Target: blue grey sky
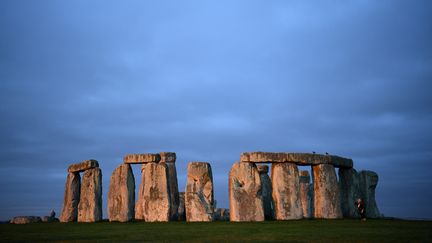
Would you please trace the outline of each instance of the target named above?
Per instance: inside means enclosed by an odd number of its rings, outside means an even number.
[[[377,192],[378,205],[383,215],[408,218],[432,218],[432,177],[432,44],[432,3],[427,1],[121,1],[15,1],[0,0],[0,196],[0,219],[5,220],[17,215],[46,215],[53,207],[59,214],[62,206],[67,165],[87,159],[97,159],[103,172],[103,197],[105,209],[110,175],[125,154],[170,151],[176,152],[180,191],[185,187],[188,161],[208,161],[212,164],[215,184],[215,196],[219,207],[228,207],[227,175],[232,165],[244,151],[326,152],[352,158],[356,170],[375,170],[380,176]],[[141,179],[135,166],[137,186]]]

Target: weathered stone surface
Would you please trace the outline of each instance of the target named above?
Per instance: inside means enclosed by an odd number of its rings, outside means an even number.
[[[175,163],[176,161],[176,153],[172,152],[161,152],[159,153],[160,155],[160,161],[158,162],[165,163]]]
[[[162,159],[159,163],[165,163],[167,167],[168,175],[168,183],[170,195],[171,208],[170,217],[171,220],[177,220],[178,217],[177,210],[178,212],[179,200],[178,184],[177,175],[175,161],[175,153],[171,153],[170,152],[171,156],[169,156],[161,155],[161,158],[163,158],[164,162],[162,162]]]
[[[141,167],[141,184],[140,184],[137,196],[137,198],[135,206],[135,220],[144,220],[144,214],[143,210],[144,200],[144,184],[145,178],[144,180],[145,172],[145,168],[146,164],[143,164]]]
[[[359,174],[359,181],[360,193],[365,203],[366,217],[371,218],[377,218],[381,217],[375,198],[375,190],[379,179],[378,174],[372,171],[360,171]]]
[[[80,188],[81,184],[80,180],[80,176],[78,172],[74,173],[68,173],[67,180],[66,179],[64,198],[63,207],[62,212],[60,218],[60,222],[72,222],[77,221],[78,213],[78,206],[80,199]]]
[[[341,198],[341,208],[343,217],[352,218],[356,218],[360,217],[358,213],[357,207],[353,203],[359,198],[363,198],[360,194],[359,181],[359,176],[356,170],[352,168],[339,168],[338,175],[339,173],[339,186]]]
[[[180,192],[179,195],[179,199],[178,216],[178,220],[180,221],[184,221],[186,220],[186,216],[185,201],[185,192]]]
[[[18,217],[14,217],[10,222],[12,224],[22,224],[37,223],[42,222],[42,219],[40,217],[36,216],[16,216]]]
[[[339,156],[304,153],[284,153],[262,152],[246,152],[241,154],[240,159],[241,162],[260,163],[294,163],[298,165],[310,165],[327,164],[331,164],[336,167],[340,167],[349,168],[353,167],[353,163],[352,159],[344,158]]]
[[[255,164],[251,163],[245,163],[237,162],[232,167],[229,174],[229,191],[230,213],[230,221],[264,221],[264,211],[262,194],[261,189],[261,180]]]
[[[113,221],[126,222],[134,219],[135,195],[135,180],[131,166],[128,164],[121,164],[116,168],[111,176],[110,181],[110,185],[108,195],[108,215],[109,221]]]
[[[290,163],[276,163],[272,165],[272,185],[273,191],[272,191],[275,213],[275,219],[280,220],[284,220],[299,219],[303,218],[303,213],[301,201],[300,197],[299,184],[299,174],[298,169],[296,164]]]
[[[214,220],[217,221],[229,221],[230,213],[229,214],[229,209],[221,208],[217,208],[214,214]]]
[[[312,165],[314,188],[314,218],[326,218],[331,219],[342,218],[342,213],[341,208],[339,187],[338,184],[335,170],[333,165],[328,164]]]
[[[257,167],[260,177],[262,188],[262,192],[264,211],[265,219],[270,220],[270,219],[274,219],[274,207],[272,195],[272,182],[268,174],[269,168],[267,165],[257,165]]]
[[[78,222],[96,222],[102,220],[102,173],[100,168],[93,168],[85,171],[84,173],[81,185],[81,193],[80,201],[78,205]]]
[[[300,175],[299,179],[300,185],[300,197],[302,206],[303,216],[305,218],[311,218],[312,216],[312,199],[313,193],[312,191],[313,189],[311,185],[309,171],[300,171]]]
[[[168,171],[166,163],[149,163],[144,165],[143,176],[143,188],[142,205],[141,203],[144,220],[148,222],[165,222],[169,221],[170,217],[171,209],[170,196],[168,182]]]
[[[129,154],[124,157],[124,163],[133,164],[138,164],[147,163],[158,162],[162,159],[161,158],[160,154],[154,154],[149,153],[145,154]]]
[[[80,163],[72,164],[68,167],[68,172],[71,173],[78,172],[82,172],[89,169],[99,167],[98,161],[94,160],[86,160]]]
[[[213,221],[214,203],[213,185],[212,172],[210,164],[205,162],[190,162],[188,165],[188,176],[185,194],[186,220],[189,222],[204,222]]]

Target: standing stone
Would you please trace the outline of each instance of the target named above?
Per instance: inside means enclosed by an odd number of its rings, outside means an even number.
[[[179,195],[179,199],[178,216],[178,220],[181,221],[185,221],[186,219],[185,198],[185,192],[180,192]]]
[[[360,193],[365,203],[366,217],[371,218],[377,218],[381,217],[375,198],[375,190],[378,183],[378,178],[379,180],[378,174],[372,171],[360,171],[359,175],[360,181]]]
[[[60,218],[60,222],[73,222],[77,221],[78,215],[78,206],[80,199],[80,176],[78,172],[74,173],[68,173],[68,174],[65,186],[65,190],[63,207],[62,212]]]
[[[340,196],[338,184],[335,170],[333,165],[328,164],[312,165],[314,188],[314,218],[324,218],[331,219],[342,218],[342,213],[340,201]]]
[[[261,189],[261,182],[258,170],[255,164],[246,162],[237,162],[232,167],[229,174],[229,191],[230,213],[230,221],[264,221],[264,214],[263,201]]]
[[[303,216],[305,218],[311,218],[312,216],[312,196],[311,189],[310,176],[309,171],[300,171],[300,175],[299,179],[300,185],[300,197],[302,206]]]
[[[171,210],[170,215],[170,219],[173,220],[177,220],[178,218],[179,195],[177,175],[175,162],[176,160],[176,154],[172,152],[161,152],[160,154],[160,158],[161,158],[159,163],[166,163],[168,171],[168,182],[170,194]]]
[[[110,179],[110,185],[108,195],[108,215],[109,221],[115,221],[126,222],[131,220],[134,218],[135,190],[135,181],[132,169],[130,164],[120,164],[114,171]]]
[[[204,222],[213,221],[214,205],[213,182],[212,176],[212,172],[210,164],[205,162],[190,162],[188,165],[188,176],[185,195],[186,219],[189,222]]]
[[[352,218],[358,218],[359,216],[357,208],[354,203],[357,199],[363,197],[360,195],[359,180],[359,176],[356,170],[352,168],[339,168],[338,175],[339,173],[339,185],[341,197],[341,206],[343,217]]]
[[[102,174],[100,168],[92,168],[84,172],[83,178],[81,186],[81,196],[80,201],[78,207],[78,222],[94,222],[102,220]]]
[[[170,196],[168,182],[168,171],[167,167],[165,163],[149,163],[144,165],[143,184],[143,202],[142,207],[145,222],[165,222],[169,221],[170,217],[171,209]]]
[[[284,220],[299,219],[303,218],[303,211],[300,197],[299,184],[299,174],[298,169],[296,164],[290,163],[276,163],[272,165],[272,179],[273,197],[275,212],[275,219],[280,220]]]
[[[266,220],[269,220],[274,219],[274,210],[272,194],[272,182],[268,174],[269,168],[267,165],[257,165],[257,167],[260,177],[262,188],[262,193],[264,209],[264,215]]]
[[[138,196],[135,206],[135,220],[144,220],[144,214],[143,210],[144,200],[144,187],[145,165],[147,164],[143,164],[141,167],[141,182],[138,193],[137,198]]]

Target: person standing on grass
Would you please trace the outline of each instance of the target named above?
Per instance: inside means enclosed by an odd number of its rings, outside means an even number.
[[[366,214],[364,201],[360,198],[358,198],[354,203],[357,208],[359,215],[360,213],[361,219],[361,220],[365,221],[366,219]]]

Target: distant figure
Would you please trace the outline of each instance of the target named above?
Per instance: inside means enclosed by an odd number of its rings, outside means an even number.
[[[327,151],[325,154],[328,155],[329,155]]]
[[[361,220],[365,221],[366,219],[365,205],[363,200],[360,198],[358,198],[354,203],[357,208],[359,215],[360,213],[361,219]]]
[[[50,213],[50,218],[54,218],[56,214],[53,208]]]
[[[311,152],[314,154],[316,154],[316,152],[314,151]]]

